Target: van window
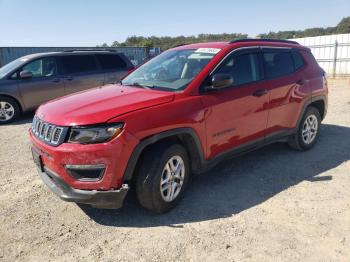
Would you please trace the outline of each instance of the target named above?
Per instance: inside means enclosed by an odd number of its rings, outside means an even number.
[[[27,60],[24,58],[19,58],[1,67],[0,68],[0,79],[4,78],[4,77],[12,71],[15,70],[24,62]],[[16,76],[18,74],[16,73],[12,74]],[[12,75],[10,78],[12,79]]]
[[[64,73],[68,74],[79,73],[96,71],[97,70],[97,66],[95,62],[95,59],[93,55],[72,55],[70,56],[62,56],[61,59],[63,70]]]
[[[303,67],[304,65],[304,61],[302,56],[299,51],[295,50],[292,53],[294,62],[295,70],[297,70]]]
[[[115,55],[103,54],[96,55],[96,56],[99,61],[100,65],[101,65],[102,69],[106,70],[121,69],[125,69],[127,66],[123,59],[118,55],[114,54]]]
[[[272,51],[267,51],[269,52],[264,52],[263,56],[265,65],[266,77],[270,79],[288,75],[294,72],[294,64],[292,56],[290,52]]]
[[[246,54],[236,55],[234,54],[226,59],[222,65],[218,69],[215,73],[222,73],[231,74],[234,80],[234,86],[245,84],[252,82],[255,82],[261,79],[261,74],[259,65],[258,54],[254,53],[244,53]]]
[[[57,68],[56,59],[52,57],[45,57],[47,58],[38,59],[31,62],[22,67],[21,71],[28,71],[32,73],[33,77],[33,78],[44,77],[48,77],[53,76],[57,74]]]

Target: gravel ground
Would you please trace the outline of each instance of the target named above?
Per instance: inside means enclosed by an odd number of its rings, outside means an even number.
[[[38,176],[31,158],[30,145],[27,134],[32,115],[24,116],[19,123],[0,127],[0,260],[11,261],[189,261],[350,261],[350,114],[350,80],[330,82],[329,111],[321,129],[320,140],[313,150],[303,153],[292,151],[284,144],[276,144],[221,164],[210,172],[194,178],[184,199],[176,209],[166,215],[155,215],[139,207],[133,198],[127,199],[125,207],[116,211],[96,210],[61,201],[45,187]]]

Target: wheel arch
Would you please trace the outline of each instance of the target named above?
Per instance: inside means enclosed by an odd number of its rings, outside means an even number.
[[[313,106],[319,111],[322,121],[323,120],[326,114],[326,107],[325,100],[321,98],[320,98],[316,100],[313,100],[308,106],[308,107]]]
[[[20,113],[23,113],[23,106],[20,101],[20,100],[13,96],[6,94],[4,94],[0,93],[0,97],[6,97],[12,99],[16,102],[19,107],[20,111]]]
[[[323,120],[327,112],[327,100],[326,96],[320,95],[322,96],[316,96],[311,98],[305,102],[298,118],[296,128],[298,127],[308,107],[312,106],[316,107],[319,111],[322,119]],[[320,111],[321,109],[322,111],[322,112]]]
[[[186,150],[189,156],[190,162],[190,168],[193,173],[200,173],[202,169],[204,161],[204,152],[200,141],[195,131],[191,128],[178,128],[159,133],[151,136],[144,139],[136,146],[131,155],[124,173],[124,181],[131,181],[132,179],[138,163],[144,153],[146,153],[148,149],[154,145],[161,143],[171,142],[175,142],[181,144]]]

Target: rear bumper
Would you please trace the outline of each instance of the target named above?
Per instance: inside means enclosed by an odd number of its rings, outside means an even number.
[[[94,190],[85,190],[75,189],[71,187],[63,181],[60,177],[52,171],[45,167],[43,173],[38,169],[39,174],[44,183],[59,197],[64,201],[80,203],[84,204],[88,204],[92,206],[97,208],[114,209],[121,208],[123,204],[126,195],[129,189],[128,184],[123,184],[121,188],[117,190],[100,191]]]

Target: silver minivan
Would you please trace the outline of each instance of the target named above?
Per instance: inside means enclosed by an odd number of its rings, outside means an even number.
[[[43,103],[58,97],[118,81],[135,67],[124,54],[113,51],[94,51],[72,50],[71,51],[44,53],[32,54],[19,58],[0,68],[0,125],[14,121],[22,112],[33,110]]]

